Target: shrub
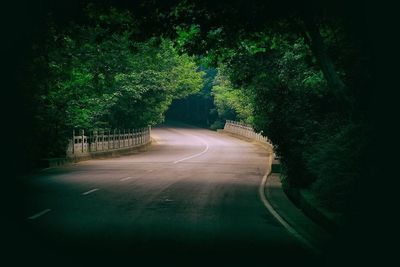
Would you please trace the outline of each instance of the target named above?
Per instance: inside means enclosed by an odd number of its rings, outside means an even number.
[[[333,210],[342,211],[345,209],[351,198],[356,185],[360,178],[361,168],[363,160],[366,137],[366,132],[363,126],[351,123],[341,126],[335,126],[331,125],[325,128],[319,138],[309,150],[304,153],[308,172],[316,178],[315,182],[311,186],[311,190],[322,204]]]

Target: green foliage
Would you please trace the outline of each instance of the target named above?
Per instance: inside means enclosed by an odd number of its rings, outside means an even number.
[[[223,48],[216,47],[217,51],[207,50],[205,62],[218,62],[226,67],[218,76],[212,91],[216,108],[221,119],[216,121],[213,127],[222,126],[224,119],[242,120],[253,125],[257,131],[262,131],[274,143],[276,152],[280,155],[286,184],[292,187],[311,187],[316,197],[331,210],[344,210],[358,181],[360,180],[362,152],[367,141],[356,133],[365,133],[365,122],[351,119],[354,115],[353,111],[341,104],[341,100],[329,86],[321,69],[309,46],[301,34],[285,33],[273,29],[271,30],[249,34],[244,38],[238,38],[234,48],[230,42]],[[328,49],[351,54],[337,38],[331,38],[334,34],[327,25],[323,32]],[[343,78],[348,66],[343,64],[343,57],[337,57],[337,71]],[[354,91],[346,91],[348,100],[355,101]]]
[[[32,76],[30,84],[34,89],[31,100],[36,104],[32,112],[35,131],[38,136],[45,134],[50,142],[38,145],[44,147],[37,157],[64,155],[66,141],[72,129],[117,128],[133,128],[154,125],[163,121],[165,113],[173,99],[182,98],[199,91],[203,86],[203,72],[199,70],[194,58],[178,52],[171,40],[167,39],[153,38],[143,41],[135,41],[135,36],[140,31],[134,18],[128,11],[122,11],[112,8],[107,11],[100,11],[90,5],[87,10],[87,21],[83,24],[72,23],[68,29],[62,30],[51,24],[46,41],[36,53],[37,57],[33,59],[30,72]]]
[[[33,47],[37,56],[33,59],[24,97],[31,100],[23,102],[31,108],[34,137],[31,144],[24,145],[42,157],[60,155],[65,151],[65,142],[58,137],[68,135],[71,128],[113,127],[118,128],[132,128],[161,122],[167,109],[174,99],[179,107],[177,112],[186,116],[189,110],[196,110],[195,120],[205,126],[222,127],[225,119],[239,120],[251,124],[271,139],[282,161],[286,186],[311,188],[318,198],[332,209],[344,209],[354,186],[361,180],[360,167],[365,149],[368,120],[365,111],[369,102],[364,89],[369,87],[369,71],[365,64],[370,58],[359,53],[361,45],[354,41],[355,31],[349,31],[352,20],[343,21],[323,15],[327,13],[323,4],[312,4],[312,9],[297,10],[297,6],[288,6],[284,3],[279,4],[281,13],[277,15],[269,4],[240,1],[223,1],[217,4],[211,1],[187,1],[165,6],[149,1],[143,4],[150,12],[150,16],[136,19],[127,11],[112,9],[103,12],[89,5],[85,23],[72,23],[66,31],[50,25],[47,40]],[[196,62],[209,69],[220,67],[218,75],[206,78],[207,85],[203,86],[203,72],[198,69]],[[143,35],[142,26],[152,20],[150,29],[157,29],[163,38],[142,38],[154,35],[152,31]],[[165,38],[173,28],[173,41]],[[185,52],[197,55],[196,59]],[[45,151],[37,152],[42,146]]]
[[[177,37],[175,41],[177,45],[177,47],[181,49],[183,51],[185,47],[189,45],[194,45],[199,36],[200,30],[199,25],[192,24],[189,26],[184,27],[180,26],[177,26],[176,29]]]
[[[215,120],[217,116],[214,104],[214,100],[211,91],[213,87],[213,83],[217,72],[215,68],[205,68],[201,65],[200,69],[205,72],[205,75],[203,76],[204,84],[203,88],[198,92],[187,97],[174,100],[171,106],[166,114],[166,118],[170,120],[182,121],[190,124],[195,125],[202,127],[210,127]]]
[[[242,89],[234,87],[227,76],[224,73],[223,68],[220,68],[218,73],[214,80],[214,84],[212,88],[212,94],[214,97],[214,102],[218,115],[218,121],[233,120],[238,120],[247,124],[251,124],[253,120],[253,109],[251,95],[245,93]]]
[[[310,53],[302,38],[290,35],[284,35],[271,32],[267,32],[263,34],[259,33],[250,38],[240,41],[235,53],[229,52],[225,54],[225,63],[229,69],[227,73],[229,80],[216,87],[215,104],[223,114],[230,111],[233,117],[254,125],[257,130],[261,130],[272,140],[276,147],[276,151],[280,154],[287,173],[288,179],[292,186],[306,185],[314,181],[313,176],[299,170],[305,169],[306,162],[302,155],[305,147],[312,143],[312,137],[318,127],[319,109],[325,100],[329,99],[326,83],[321,73],[309,59]]]
[[[157,44],[158,40],[154,39],[150,39],[149,41],[135,45],[136,50],[135,54],[131,56],[130,63],[130,72],[127,74],[118,74],[116,81],[116,87],[120,96],[117,102],[111,109],[109,120],[113,127],[127,128],[140,127],[147,125],[154,125],[163,121],[164,115],[171,103],[173,99],[183,98],[191,94],[198,92],[203,86],[203,72],[197,70],[197,66],[191,57],[184,54],[179,56],[175,49],[172,42],[168,40],[161,40],[161,44]]]
[[[326,206],[335,210],[345,210],[347,207],[347,201],[354,191],[359,180],[355,178],[362,172],[363,161],[365,160],[364,150],[366,142],[365,138],[367,135],[365,127],[349,122],[339,127],[334,123],[328,123],[332,125],[326,125],[316,141],[309,148],[304,151],[304,156],[307,163],[307,169],[316,179],[311,188],[316,197]]]

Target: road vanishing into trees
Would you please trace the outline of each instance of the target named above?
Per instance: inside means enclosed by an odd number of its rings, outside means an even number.
[[[262,178],[267,171],[267,152],[262,146],[204,129],[178,126],[162,126],[152,130],[153,144],[145,151],[122,157],[86,161],[68,166],[44,170],[30,179],[24,190],[24,194],[21,235],[27,237],[20,248],[30,252],[27,260],[32,263],[83,264],[103,263],[110,266],[127,261],[132,266],[267,266],[271,263],[284,263],[295,262],[301,265],[315,263],[315,259],[310,252],[283,227],[265,208],[258,193]]]

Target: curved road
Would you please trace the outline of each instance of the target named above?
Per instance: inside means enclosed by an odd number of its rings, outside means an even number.
[[[299,266],[316,263],[316,259],[269,214],[259,197],[258,190],[263,176],[267,170],[267,152],[255,144],[199,128],[163,126],[152,130],[155,142],[145,151],[122,157],[87,161],[60,168],[48,169],[30,178],[25,188],[21,232],[26,239],[20,249],[27,251],[32,263],[45,263],[95,265],[102,263],[115,266],[122,262],[136,266],[268,266],[272,263],[283,264],[294,262]]]

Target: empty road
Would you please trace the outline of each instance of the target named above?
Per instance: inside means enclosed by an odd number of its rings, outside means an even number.
[[[115,266],[127,263],[131,266],[271,266],[271,264],[295,262],[298,266],[315,263],[315,259],[310,252],[283,227],[274,218],[263,205],[258,192],[262,178],[267,171],[268,153],[258,145],[203,129],[178,126],[162,126],[152,130],[153,144],[145,151],[122,157],[84,161],[73,165],[45,170],[29,178],[21,190],[22,203],[19,228],[21,255],[17,260],[34,264],[81,265],[96,266],[100,264]]]

